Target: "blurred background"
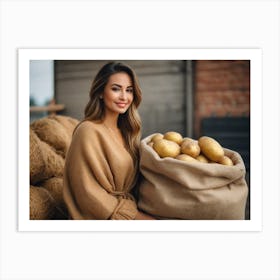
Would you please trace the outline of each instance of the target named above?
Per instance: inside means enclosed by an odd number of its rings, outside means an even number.
[[[250,187],[250,60],[147,60],[129,60],[124,62],[133,68],[137,74],[142,91],[143,97],[139,110],[142,121],[142,138],[156,132],[177,131],[185,137],[198,138],[203,135],[215,138],[222,146],[239,152],[243,159],[247,170],[246,179]],[[109,61],[79,60],[31,60],[30,65],[30,121],[52,114],[66,115],[79,120],[83,118],[84,109],[89,99],[89,92],[92,81],[100,68]],[[250,199],[248,195],[248,200],[245,218],[249,218]]]

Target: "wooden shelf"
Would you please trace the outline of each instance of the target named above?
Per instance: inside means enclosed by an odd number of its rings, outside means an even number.
[[[51,104],[47,106],[31,106],[30,108],[30,112],[47,112],[54,113],[59,111],[63,111],[61,110],[65,109],[65,105],[61,104]]]

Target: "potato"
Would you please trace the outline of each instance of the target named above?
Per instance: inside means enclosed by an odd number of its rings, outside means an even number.
[[[204,155],[200,154],[200,155],[196,157],[196,161],[197,160],[204,163],[209,163],[209,161]]]
[[[149,141],[154,142],[158,140],[163,139],[163,134],[159,133],[156,133],[151,139],[151,140]]]
[[[186,154],[181,154],[177,156],[176,159],[188,162],[196,162],[198,161],[194,158]]]
[[[160,139],[162,140],[158,140],[153,144],[153,148],[161,158],[167,157],[171,157],[174,158],[178,155],[180,154],[180,146],[176,143],[175,142],[164,139]]]
[[[217,162],[224,165],[233,166],[234,165],[232,160],[228,157],[226,156],[224,156]]]
[[[181,143],[182,146],[184,143],[188,143],[196,141],[196,140],[193,139],[188,137],[187,137],[183,138],[183,139]]]
[[[184,142],[181,146],[181,153],[186,154],[194,158],[196,158],[200,153],[200,148],[197,142],[193,141],[188,141]]]
[[[217,141],[210,137],[204,136],[203,136],[198,139],[198,143],[203,154],[209,159],[213,161],[217,162],[224,156],[224,152],[222,147]]]
[[[180,145],[183,140],[183,138],[181,134],[173,131],[172,131],[165,133],[163,137],[163,139],[164,139],[175,142],[176,143]]]

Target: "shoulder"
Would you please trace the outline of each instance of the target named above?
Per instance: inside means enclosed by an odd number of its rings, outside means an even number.
[[[87,120],[79,123],[74,132],[72,138],[72,142],[79,143],[90,143],[94,142],[95,144],[104,142],[104,139],[108,138],[107,137],[107,133],[106,129],[102,123],[103,122],[96,122]]]
[[[93,147],[97,147],[103,145],[104,139],[104,129],[102,123],[98,123],[91,121],[81,121],[83,122],[79,123],[75,130],[73,134],[71,144],[73,150],[74,148],[88,150]]]
[[[86,135],[88,136],[102,133],[102,132],[104,129],[102,123],[91,121],[85,120],[87,121],[84,121],[80,122],[76,128],[76,129],[73,136],[77,136],[79,135],[86,136]]]

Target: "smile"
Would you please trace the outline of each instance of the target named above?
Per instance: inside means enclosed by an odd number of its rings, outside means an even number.
[[[124,103],[120,102],[115,104],[117,105],[117,106],[121,108],[122,108],[126,107],[127,103]]]

